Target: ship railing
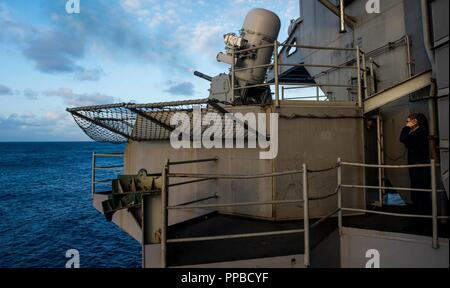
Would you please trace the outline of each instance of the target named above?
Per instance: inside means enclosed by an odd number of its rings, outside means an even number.
[[[280,107],[281,100],[305,100],[332,101],[325,95],[321,95],[320,88],[323,87],[347,88],[349,90],[356,89],[357,98],[356,100],[358,107],[362,109],[364,99],[368,98],[368,72],[366,68],[366,54],[360,47],[350,48],[323,46],[297,45],[282,43],[276,41],[272,44],[268,44],[240,50],[231,49],[232,62],[231,69],[231,77],[232,97],[234,100],[236,91],[252,88],[275,86],[275,103],[276,107]],[[356,76],[357,84],[353,85],[334,83],[316,83],[312,84],[307,81],[300,81],[284,82],[280,81],[280,67],[300,67],[323,68],[327,69],[313,76],[311,80],[314,80],[321,75],[327,75],[331,70],[342,69],[356,70]],[[349,61],[341,65],[305,63],[298,64],[288,63],[281,63],[279,56],[279,50],[283,47],[287,49],[295,48],[296,49],[322,50],[337,51],[345,51],[354,53],[354,60]],[[269,68],[273,69],[274,77],[274,81],[258,84],[239,86],[236,80],[236,72],[239,72],[254,69],[259,69],[261,68]],[[241,68],[236,68],[236,64],[240,54],[268,48],[273,48],[273,63]],[[307,88],[316,87],[316,95],[312,96],[296,97],[287,99],[284,94],[287,90]]]
[[[233,239],[280,235],[304,233],[304,264],[307,268],[310,264],[310,238],[308,182],[308,170],[306,164],[302,164],[302,169],[289,171],[255,175],[236,175],[214,174],[199,174],[177,173],[170,172],[170,167],[174,165],[180,165],[194,163],[200,163],[217,161],[217,158],[190,161],[176,162],[167,161],[162,174],[162,213],[161,244],[161,267],[167,267],[167,245],[170,243],[177,243],[207,241]],[[280,231],[274,231],[255,233],[243,233],[230,235],[226,235],[203,237],[196,237],[173,239],[167,239],[168,219],[169,211],[180,210],[206,209],[217,208],[237,207],[271,205],[294,204],[296,203],[303,203],[304,219],[304,224],[303,229],[295,229]],[[169,196],[169,187],[176,185],[195,183],[197,182],[222,179],[229,180],[244,180],[270,178],[298,174],[303,174],[302,185],[302,189],[303,195],[302,199],[252,202],[218,204],[190,205],[196,202],[200,202],[206,199],[211,199],[211,197],[198,200],[185,205],[170,206],[168,202]],[[169,184],[169,178],[191,178],[196,180],[173,184]]]
[[[122,172],[124,167],[123,163],[116,165],[106,165],[98,166],[98,158],[123,158],[124,154],[120,152],[112,153],[102,153],[92,152],[91,179],[91,192],[92,200],[97,192],[97,186],[107,186],[105,185],[111,186],[111,181],[115,180],[110,178],[106,179],[103,178],[99,180],[97,171],[101,171],[105,172],[107,171],[114,172],[118,174]]]
[[[439,249],[438,228],[438,220],[450,218],[446,216],[438,216],[437,193],[441,191],[437,189],[436,161],[432,159],[430,164],[410,165],[375,165],[345,162],[338,158],[336,166],[321,170],[309,170],[306,164],[302,164],[302,169],[296,170],[255,175],[204,174],[186,173],[176,173],[170,172],[170,167],[174,165],[181,165],[195,163],[216,162],[219,158],[211,158],[190,161],[174,162],[167,160],[162,173],[162,191],[161,196],[162,200],[161,253],[161,267],[167,267],[167,244],[172,243],[179,243],[247,238],[265,236],[282,235],[304,233],[304,263],[305,267],[310,267],[310,231],[337,214],[339,234],[343,232],[343,212],[348,212],[368,214],[375,214],[388,216],[412,218],[432,219],[432,245],[434,249]],[[273,231],[257,233],[244,233],[240,234],[167,239],[168,219],[169,211],[220,208],[272,205],[294,204],[303,202],[303,229],[296,229],[281,231]],[[278,177],[299,174],[303,174],[302,189],[303,195],[301,199],[252,202],[191,205],[218,197],[217,195],[174,206],[170,206],[168,201],[170,187],[220,179],[225,180],[246,180]],[[415,191],[432,194],[432,215],[404,214],[343,207],[343,188],[362,189],[379,189],[383,190],[394,189],[400,191]],[[348,166],[366,168],[400,169],[421,168],[431,168],[431,189],[423,189],[396,187],[384,187],[364,185],[351,185],[342,183],[342,168]],[[337,169],[337,186],[334,192],[328,195],[320,197],[309,197],[308,180],[309,174],[327,172]],[[337,196],[337,209],[310,225],[309,202],[327,199]],[[170,184],[169,178],[190,178],[194,180]]]
[[[410,218],[432,219],[432,245],[434,249],[439,249],[438,226],[438,219],[449,219],[449,216],[438,216],[438,202],[437,193],[442,191],[437,189],[437,175],[436,168],[438,166],[433,158],[429,164],[409,165],[375,165],[355,163],[344,162],[340,159],[338,159],[337,177],[338,181],[337,189],[338,195],[338,223],[340,234],[342,234],[343,220],[343,212],[355,212],[369,214],[374,214],[388,216]],[[375,189],[386,190],[409,191],[415,191],[425,193],[431,193],[432,215],[408,214],[394,213],[361,209],[348,208],[343,206],[343,188],[358,189]],[[402,187],[385,187],[379,186],[357,185],[344,184],[342,180],[342,168],[346,166],[352,167],[369,168],[398,169],[425,168],[430,168],[431,172],[431,189],[422,189]]]

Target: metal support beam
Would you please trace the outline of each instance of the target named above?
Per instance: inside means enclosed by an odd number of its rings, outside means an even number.
[[[338,158],[337,163],[338,166],[337,171],[337,182],[338,188],[337,186],[338,192],[338,223],[339,233],[342,237],[343,225],[343,210],[342,187],[342,162],[341,158]]]
[[[383,122],[381,114],[377,114],[377,135],[378,165],[380,165],[378,169],[378,186],[383,187],[385,186],[385,181],[384,179],[385,169],[381,167],[383,165],[385,165],[384,152],[384,139]],[[381,189],[379,189],[379,207],[383,207],[384,198],[385,190]]]
[[[278,45],[278,41],[275,41],[274,44],[274,73],[275,79],[274,77],[275,85],[275,105],[278,109],[280,106],[279,87],[279,64]]]
[[[432,72],[428,71],[423,73],[419,74],[383,91],[380,92],[365,100],[364,105],[364,109],[365,113],[368,113],[384,106],[397,100],[401,98],[417,91],[431,85]]]
[[[357,97],[358,107],[361,108],[363,107],[362,91],[361,78],[361,51],[359,46],[357,46],[356,54],[357,68],[357,83],[358,81],[357,87],[358,91],[357,92]]]
[[[129,110],[146,119],[157,125],[158,125],[168,130],[168,131],[172,131],[176,128],[170,126],[165,123],[160,121],[157,119],[150,116],[149,113],[147,113],[141,110],[135,108],[125,107]]]
[[[308,172],[307,165],[303,163],[303,197],[304,203],[303,207],[304,211],[304,261],[305,268],[310,266],[310,236],[309,209],[309,205],[308,182]]]
[[[344,0],[340,0],[339,2],[340,20],[340,33],[345,33],[348,31],[346,31],[345,14],[345,2]]]
[[[438,249],[439,247],[438,224],[438,209],[437,188],[437,179],[436,164],[436,160],[432,159],[431,162],[431,172],[432,180],[431,178],[432,198],[432,244],[434,249]]]
[[[233,121],[242,126],[243,126],[244,130],[253,133],[258,137],[262,137],[258,131],[256,130],[256,126],[255,128],[251,127],[248,126],[247,122],[244,122],[237,118],[232,114],[231,114],[224,108],[216,101],[212,99],[211,98],[208,102],[209,106],[210,105],[220,113],[223,115],[229,115]]]
[[[169,183],[169,176],[168,178],[169,171],[169,167],[168,163],[171,161],[168,158],[163,169],[162,176],[161,202],[162,225],[161,226],[161,268],[167,268],[167,240],[168,218],[168,210],[167,208],[169,203],[168,199]]]
[[[96,168],[95,170],[96,164],[96,152],[93,152],[92,154],[91,179],[91,190],[92,200],[94,200],[95,191],[96,173]]]
[[[340,9],[339,9],[332,3],[328,0],[317,0],[334,14],[339,17],[340,17]],[[355,18],[347,15],[345,15],[344,18],[346,24],[353,29],[357,22]]]

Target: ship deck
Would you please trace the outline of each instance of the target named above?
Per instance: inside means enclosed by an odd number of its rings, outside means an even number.
[[[303,233],[232,239],[177,243],[169,243],[167,253],[168,265],[172,267],[224,262],[304,254],[304,242]],[[231,235],[242,233],[253,233],[299,229],[303,229],[303,221],[297,221],[275,222],[213,213],[209,215],[187,222],[171,226],[168,232],[168,238],[173,239],[210,236]],[[343,225],[347,227],[427,236],[431,236],[431,220],[421,220],[379,215],[363,215],[357,216],[344,217]],[[327,220],[310,231],[310,248],[313,249],[326,238],[337,229],[337,218]],[[448,224],[444,225],[440,224],[439,231],[439,237],[448,238],[449,234]],[[312,220],[311,224],[316,221]]]

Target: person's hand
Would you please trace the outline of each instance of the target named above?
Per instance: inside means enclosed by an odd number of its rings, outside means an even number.
[[[412,128],[416,127],[418,123],[417,119],[414,119],[410,120],[410,118],[407,122],[406,126],[410,128]]]

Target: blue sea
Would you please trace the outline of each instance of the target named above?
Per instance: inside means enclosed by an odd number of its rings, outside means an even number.
[[[75,143],[0,143],[0,268],[64,268],[67,261],[66,250],[77,249],[80,253],[80,268],[137,268],[141,266],[141,251],[140,244],[107,220],[92,207],[90,186],[91,176],[91,160],[92,152],[123,152],[124,146],[86,142]],[[119,159],[105,160],[101,164],[118,164]],[[99,175],[99,178],[107,177],[112,175]]]

